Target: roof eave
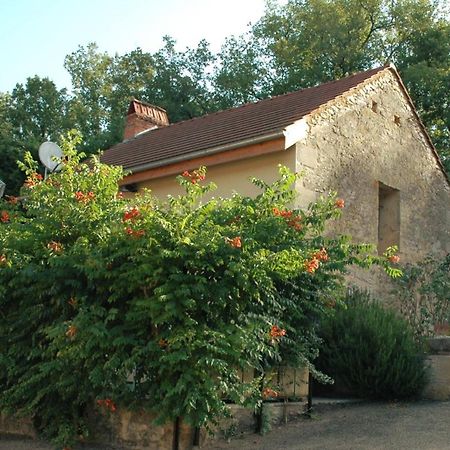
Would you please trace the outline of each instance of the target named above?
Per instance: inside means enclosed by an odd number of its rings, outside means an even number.
[[[206,149],[156,161],[149,163],[130,167],[126,167],[126,170],[136,174],[147,170],[172,164],[201,157],[236,149],[238,148],[273,140],[279,138],[285,137],[285,130],[281,129],[269,134],[235,142],[218,146],[208,149]]]

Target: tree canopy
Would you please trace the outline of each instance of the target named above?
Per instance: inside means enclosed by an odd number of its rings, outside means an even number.
[[[144,52],[140,47],[126,54],[112,56],[99,50],[95,42],[82,46],[65,58],[65,67],[71,76],[72,91],[58,90],[49,78],[30,77],[25,84],[17,84],[12,93],[0,94],[0,149],[5,157],[0,172],[0,177],[8,181],[7,192],[16,193],[22,179],[13,162],[27,149],[35,153],[39,144],[73,128],[79,129],[83,136],[82,148],[89,153],[108,148],[122,139],[125,113],[128,103],[132,97],[166,108],[171,123],[279,94],[311,86],[391,62],[395,63],[440,154],[446,169],[450,173],[450,108],[448,90],[450,83],[450,17],[445,0],[290,0],[283,6],[274,1],[268,2],[265,13],[258,22],[239,35],[227,37],[219,53],[214,54],[206,40],[202,40],[196,47],[178,51],[174,40],[166,35],[163,47],[155,53]]]

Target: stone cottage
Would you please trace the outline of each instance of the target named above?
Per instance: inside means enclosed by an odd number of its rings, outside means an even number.
[[[249,195],[259,192],[248,180],[252,175],[270,182],[278,176],[278,163],[306,174],[297,184],[298,206],[303,207],[323,193],[336,190],[345,201],[344,218],[335,224],[336,231],[351,235],[355,241],[375,243],[381,253],[389,245],[398,245],[403,261],[417,261],[429,254],[440,256],[450,251],[450,184],[438,156],[395,67],[387,66],[374,69],[321,85],[170,125],[164,109],[135,100],[131,102],[128,112],[124,141],[105,152],[102,158],[103,162],[124,167],[130,173],[122,180],[122,189],[132,191],[150,188],[159,197],[177,193],[176,175],[203,165],[208,166],[208,179],[217,183],[218,189],[213,195],[230,196],[234,191]],[[375,270],[369,275],[355,269],[352,273],[353,281],[376,292],[382,291],[386,279]]]

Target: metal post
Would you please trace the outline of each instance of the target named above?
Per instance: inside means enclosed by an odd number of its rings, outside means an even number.
[[[200,444],[200,427],[195,427],[194,430],[193,445],[195,446],[199,446]]]
[[[180,417],[177,417],[175,420],[174,424],[173,437],[173,450],[179,450],[179,444],[180,424]]]
[[[312,411],[312,384],[313,380],[311,372],[309,370],[308,377],[308,391],[307,406],[307,410],[306,414],[310,417],[311,417]]]

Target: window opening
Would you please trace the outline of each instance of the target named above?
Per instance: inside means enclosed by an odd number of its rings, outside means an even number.
[[[378,253],[381,254],[389,247],[395,245],[399,248],[400,240],[400,191],[396,189],[379,182],[378,198],[379,202],[378,227]]]

